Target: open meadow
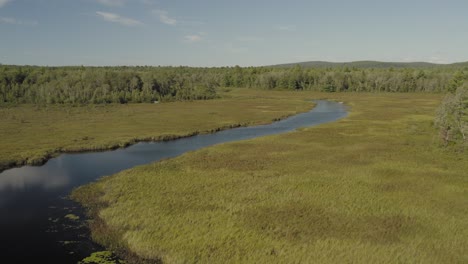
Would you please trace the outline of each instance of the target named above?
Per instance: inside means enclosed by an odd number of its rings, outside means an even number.
[[[350,107],[350,116],[337,122],[299,130],[295,132],[224,144],[188,153],[179,157],[130,169],[79,188],[73,192],[72,197],[87,207],[94,219],[91,224],[93,239],[124,255],[168,263],[435,263],[468,263],[468,180],[466,176],[468,161],[467,153],[459,153],[438,147],[438,133],[433,124],[435,110],[440,103],[442,95],[401,93],[345,93],[271,92],[234,90],[223,95],[231,100],[243,100],[256,96],[255,102],[280,98],[286,102],[302,99],[325,98],[342,101]]]

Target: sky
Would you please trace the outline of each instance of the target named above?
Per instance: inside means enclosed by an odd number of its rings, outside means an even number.
[[[362,60],[397,61],[401,62],[422,61],[441,63],[468,61],[468,0],[263,0],[52,0],[0,0],[0,64],[57,66],[68,65],[125,65],[198,66],[204,67],[223,66],[257,66],[306,61],[325,61],[342,62]]]

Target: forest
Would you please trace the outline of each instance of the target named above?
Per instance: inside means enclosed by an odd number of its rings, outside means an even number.
[[[152,67],[146,66],[132,67],[59,67],[17,66],[2,65],[0,69],[0,104],[81,104],[132,103],[163,101],[175,101],[212,99],[217,97],[216,88],[240,87],[273,90],[302,90],[332,92],[453,92],[468,79],[468,71],[466,67],[438,68],[388,68],[384,69],[348,67],[330,68],[306,68],[298,65],[289,68],[267,67],[231,67],[209,68],[173,67]]]
[[[468,79],[468,71],[467,67],[386,68],[332,67],[327,68],[294,66],[295,67],[253,67],[243,68],[238,66],[232,67],[210,68],[175,67],[152,67],[146,66],[132,67],[59,67],[13,66],[0,66],[0,105],[31,104],[43,105],[60,104],[70,105],[144,103],[175,101],[205,100],[219,97],[217,93],[220,88],[227,89],[239,87],[268,90],[339,92],[419,92],[448,94],[436,114],[435,125],[440,129],[440,138],[444,145],[466,146],[468,130],[467,109],[468,88],[464,85]]]

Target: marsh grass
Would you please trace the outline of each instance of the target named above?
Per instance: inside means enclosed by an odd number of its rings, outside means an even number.
[[[297,98],[287,99],[273,98],[269,99],[227,98],[218,100],[153,104],[101,105],[80,106],[76,107],[66,106],[40,106],[25,105],[0,108],[0,170],[7,168],[24,164],[41,164],[51,157],[63,152],[73,152],[107,150],[126,146],[139,141],[153,141],[166,140],[193,135],[200,133],[207,133],[238,126],[266,123],[309,110],[313,104]]]
[[[350,106],[351,112],[347,118],[334,123],[301,129],[295,132],[224,144],[188,153],[176,158],[130,169],[75,190],[72,196],[90,209],[98,226],[92,228],[95,239],[112,249],[123,249],[142,258],[160,260],[167,263],[447,263],[466,263],[468,243],[468,156],[435,147],[432,121],[435,109],[440,102],[440,95],[414,94],[350,94],[269,93],[258,91],[232,91],[230,96],[234,98],[255,97],[328,98],[343,101]]]

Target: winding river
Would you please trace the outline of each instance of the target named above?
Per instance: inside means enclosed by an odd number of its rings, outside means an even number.
[[[77,204],[65,198],[73,188],[93,181],[104,175],[109,175],[139,165],[177,156],[187,152],[217,144],[288,132],[301,127],[307,127],[337,120],[347,115],[346,107],[342,104],[330,101],[318,100],[315,108],[306,113],[299,114],[271,124],[231,129],[211,134],[205,134],[164,142],[139,143],[124,149],[93,153],[63,154],[50,160],[42,166],[38,167],[26,166],[7,170],[0,173],[0,226],[2,258],[10,263],[75,263],[87,256],[93,251],[100,250],[99,246],[90,241],[87,234],[88,230],[82,221],[76,221],[75,216],[83,216],[81,208]]]

